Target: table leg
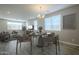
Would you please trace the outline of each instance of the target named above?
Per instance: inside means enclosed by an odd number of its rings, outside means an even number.
[[[20,43],[20,50],[21,48],[21,41]]]
[[[31,49],[29,50],[31,50],[30,54],[32,55],[32,38],[30,44],[31,42],[30,46],[31,44]]]
[[[55,44],[56,48],[56,56],[57,54],[57,43]]]
[[[60,53],[60,44],[58,40],[58,45],[59,55]]]
[[[16,48],[16,56],[18,53],[18,41],[17,39]]]

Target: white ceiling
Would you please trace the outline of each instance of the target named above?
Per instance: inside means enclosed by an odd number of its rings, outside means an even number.
[[[35,4],[3,4],[1,5],[0,3],[0,17],[2,18],[6,18],[17,19],[21,19],[19,20],[23,19],[24,20],[32,18],[37,16],[40,12],[40,5],[42,8],[41,12],[42,10],[42,13],[48,14],[47,13],[58,11],[58,10],[72,6],[74,5],[66,4],[43,4],[45,5],[41,4],[43,5]]]

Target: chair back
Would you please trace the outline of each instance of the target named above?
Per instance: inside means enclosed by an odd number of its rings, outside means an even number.
[[[57,34],[55,37],[55,44],[59,43],[59,36]]]
[[[25,35],[21,36],[19,35],[18,34],[17,39],[19,42],[24,42],[31,41],[31,36],[29,35]]]

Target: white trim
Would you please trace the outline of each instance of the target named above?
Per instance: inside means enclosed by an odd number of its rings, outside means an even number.
[[[70,43],[71,42],[60,41],[60,43],[63,43],[69,45],[75,46],[79,46],[78,44]]]

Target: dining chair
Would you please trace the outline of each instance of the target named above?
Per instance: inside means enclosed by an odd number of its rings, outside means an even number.
[[[21,48],[21,43],[24,42],[30,42],[31,48],[30,46],[31,50],[30,48],[31,51],[30,54],[32,54],[32,36],[28,35],[20,36],[19,34],[17,37],[16,50],[16,54],[18,54],[18,45],[20,42],[20,50]]]
[[[54,44],[56,48],[56,55],[58,54],[58,50],[60,54],[60,47],[59,40],[59,36],[57,35],[54,34],[56,33],[50,33],[52,34],[48,34],[46,43],[48,44],[48,47]]]
[[[56,54],[58,54],[58,50],[60,55],[60,46],[59,39],[59,35],[57,35],[55,36],[55,40],[56,50]]]

